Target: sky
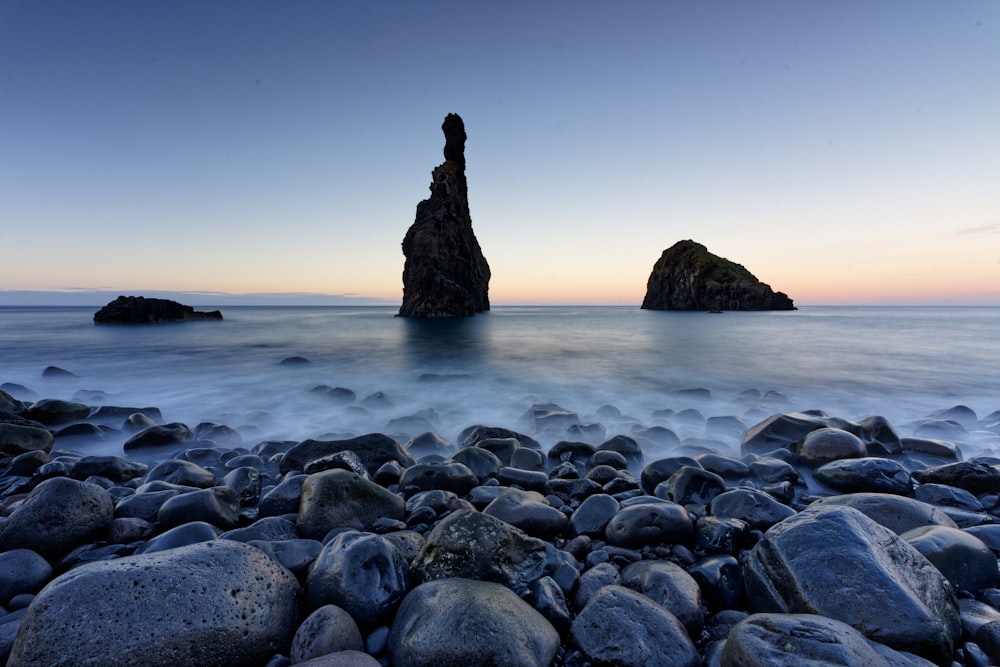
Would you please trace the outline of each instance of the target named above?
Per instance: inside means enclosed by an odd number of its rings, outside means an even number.
[[[442,157],[444,115],[455,111],[465,120],[467,174],[473,227],[492,270],[492,304],[640,304],[651,268],[663,250],[682,239],[694,239],[805,305],[852,304],[1000,305],[1000,4],[994,0],[810,0],[605,2],[268,1],[0,0],[0,300],[25,291],[198,292],[237,294],[329,294],[392,303],[402,299],[402,239]]]

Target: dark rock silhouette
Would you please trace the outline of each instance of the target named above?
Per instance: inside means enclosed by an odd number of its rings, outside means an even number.
[[[647,284],[647,291],[641,307],[652,310],[795,310],[792,300],[783,292],[774,292],[769,285],[761,282],[743,266],[711,253],[702,245],[690,240],[681,241],[664,251],[654,266]]]
[[[489,310],[488,287],[491,272],[473,231],[468,204],[464,151],[466,136],[463,121],[457,114],[448,114],[442,126],[446,140],[444,151],[445,162],[433,171],[430,198],[418,204],[414,222],[408,230],[401,245],[405,259],[403,275],[403,299],[398,316],[418,318],[430,318],[470,316]]]
[[[95,324],[141,324],[178,322],[198,320],[223,320],[222,314],[219,310],[209,312],[195,311],[193,307],[184,305],[168,299],[147,298],[140,296],[121,296],[100,309],[93,317]]]

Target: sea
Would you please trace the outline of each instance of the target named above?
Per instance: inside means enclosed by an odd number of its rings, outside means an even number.
[[[531,415],[558,413],[606,437],[656,426],[673,430],[687,447],[714,446],[720,453],[739,454],[740,429],[708,431],[712,417],[734,417],[748,427],[777,412],[817,410],[853,421],[881,414],[903,435],[914,434],[936,412],[960,405],[972,409],[981,421],[959,436],[965,455],[1000,451],[1000,428],[989,429],[986,417],[1000,409],[1000,307],[808,307],[782,312],[659,312],[630,307],[499,307],[473,318],[418,320],[395,317],[396,307],[223,307],[223,320],[161,325],[115,326],[93,324],[94,307],[0,307],[0,386],[22,401],[55,398],[128,407],[158,406],[166,422],[226,424],[238,430],[248,447],[259,441],[346,437],[376,431],[402,439],[428,430],[456,443],[463,429],[480,424],[528,432],[539,430]],[[121,454],[122,438],[88,446],[87,453]],[[535,435],[545,448],[567,434],[543,429]],[[74,377],[42,377],[49,365],[69,371]]]

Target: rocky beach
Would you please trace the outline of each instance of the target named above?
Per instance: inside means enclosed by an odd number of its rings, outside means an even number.
[[[853,421],[820,411],[782,412],[782,396],[747,390],[742,413],[715,415],[711,391],[694,388],[674,395],[677,405],[638,419],[609,404],[582,415],[552,403],[529,404],[517,424],[471,424],[456,434],[434,432],[322,434],[302,440],[258,440],[223,422],[178,423],[155,407],[136,408],[93,401],[94,394],[44,398],[35,393],[54,385],[6,384],[0,397],[0,654],[8,665],[351,665],[827,665],[988,665],[1000,662],[1000,594],[997,563],[1000,537],[1000,411],[979,416],[967,406],[948,406],[908,424],[894,424],[879,415]],[[386,397],[342,394],[338,400],[361,412]],[[108,441],[122,443],[119,454],[105,453]],[[101,454],[87,453],[94,441],[105,443]]]

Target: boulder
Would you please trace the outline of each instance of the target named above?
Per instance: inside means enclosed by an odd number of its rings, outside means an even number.
[[[184,305],[172,300],[137,296],[120,296],[96,312],[93,318],[95,324],[149,324],[206,320],[223,320],[222,314],[219,310],[209,312],[195,311],[193,307]]]
[[[494,667],[548,667],[554,660],[560,642],[558,633],[542,615],[505,586],[495,583],[457,578],[450,578],[425,583],[412,590],[400,605],[389,635],[388,650],[394,667],[470,667],[489,664]]]
[[[453,512],[439,522],[426,536],[425,541],[411,564],[411,573],[417,582],[456,577],[501,583],[519,592],[526,591],[532,582],[544,575],[553,547],[540,539],[528,536],[520,530],[494,517],[467,509]]]
[[[26,593],[32,594],[38,592],[49,580],[52,574],[52,568],[48,562],[37,553],[29,549],[18,548],[0,553],[0,605],[7,605],[11,598]]]
[[[664,251],[655,264],[648,280],[646,294],[641,307],[645,309],[658,310],[795,310],[792,300],[783,292],[774,292],[769,285],[761,282],[744,267],[709,252],[706,247],[691,240],[678,242]]]
[[[817,480],[836,490],[849,493],[860,492],[869,492],[908,495],[913,491],[913,485],[910,475],[902,465],[894,460],[874,457],[833,460],[817,468],[814,473]]]
[[[743,619],[734,626],[727,637],[721,656],[721,667],[826,667],[830,665],[864,665],[868,667],[918,667],[930,664],[871,641],[853,627],[837,620],[812,614],[792,614],[758,613]]]
[[[296,631],[292,643],[289,657],[293,664],[301,663],[322,656],[343,651],[361,651],[364,647],[361,633],[354,619],[343,609],[332,604],[320,607],[306,618]]]
[[[979,495],[1000,492],[1000,469],[983,461],[967,460],[943,465],[912,472],[913,478],[921,484],[928,483],[942,484],[964,489],[975,495]]]
[[[424,318],[470,316],[489,310],[488,288],[491,275],[489,267],[473,231],[468,201],[464,151],[466,137],[463,120],[456,114],[448,114],[442,126],[446,140],[444,152],[445,162],[433,171],[430,198],[418,203],[415,221],[408,230],[401,245],[405,259],[403,275],[403,301],[398,315],[405,317]]]
[[[378,432],[343,440],[317,440],[311,439],[300,442],[287,451],[280,461],[279,467],[282,474],[295,470],[302,471],[312,461],[338,452],[351,451],[361,459],[370,476],[374,477],[379,468],[387,462],[396,461],[406,467],[415,465],[416,461],[408,450],[389,437]]]
[[[898,536],[856,510],[846,507],[822,506],[809,508],[771,528],[749,554],[745,567],[745,587],[751,607],[756,612],[818,614],[847,623],[871,639],[892,647],[913,652],[937,661],[950,660],[961,630],[954,588],[927,559]]]
[[[33,451],[50,452],[54,441],[53,433],[41,427],[9,423],[0,423],[0,456],[15,456]]]
[[[303,484],[297,524],[300,534],[306,538],[321,539],[333,528],[348,527],[362,529],[368,528],[375,520],[382,518],[401,520],[405,518],[405,501],[400,497],[350,471],[335,469],[310,475]]]
[[[85,564],[75,568],[51,582],[33,601],[24,617],[10,656],[11,665],[77,664],[134,665],[138,661],[150,667],[182,665],[260,665],[269,656],[287,651],[296,628],[299,585],[292,575],[265,553],[237,542],[215,541],[165,551]]]
[[[393,613],[409,589],[409,568],[403,556],[389,540],[382,536],[356,531],[347,531],[339,534],[325,546],[310,569],[306,585],[307,602],[313,609],[332,604],[344,609],[361,627],[372,628],[391,619]]]
[[[628,565],[621,571],[621,583],[625,586],[641,593],[677,617],[691,636],[698,636],[704,623],[701,590],[697,581],[678,564],[661,560],[643,560]]]
[[[945,526],[922,526],[903,533],[901,537],[929,560],[948,580],[957,590],[975,593],[985,588],[994,588],[998,582],[998,573],[997,560],[990,549],[977,537],[962,530]]]
[[[548,504],[540,493],[512,488],[506,488],[483,510],[484,514],[498,518],[522,530],[529,535],[545,539],[551,539],[560,533],[568,522],[568,517],[562,512]]]
[[[628,665],[632,667],[658,667],[664,665],[680,667],[697,667],[702,664],[699,653],[681,622],[674,615],[645,596],[622,586],[610,585],[602,588],[594,595],[572,623],[569,640],[593,665]]]
[[[833,505],[850,507],[861,512],[873,520],[899,535],[914,528],[930,525],[941,525],[953,528],[957,527],[954,521],[942,510],[927,503],[910,498],[893,494],[865,492],[859,492],[817,499],[810,506],[816,508]]]
[[[114,505],[112,497],[107,491],[97,485],[62,477],[56,477],[40,483],[0,526],[0,551],[21,548],[31,549],[49,560],[65,554],[74,548],[91,541],[107,529],[114,517]]]

